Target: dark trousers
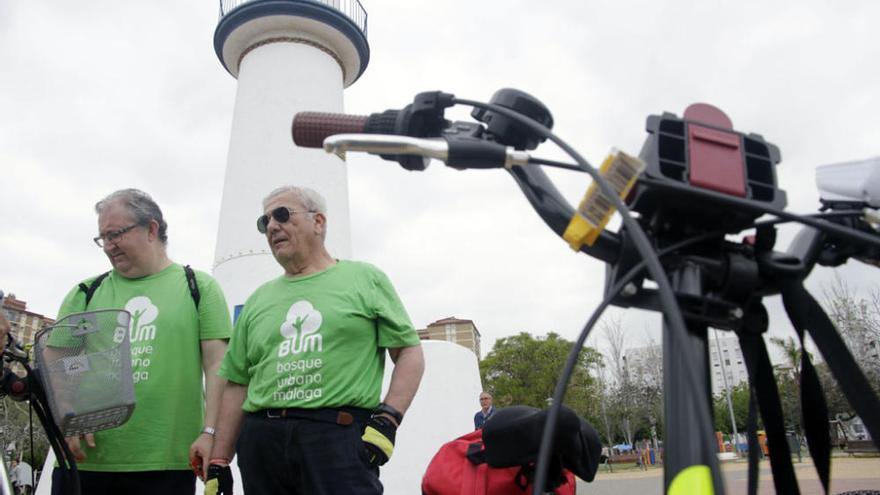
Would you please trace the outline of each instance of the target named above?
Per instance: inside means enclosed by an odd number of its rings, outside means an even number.
[[[379,479],[379,469],[369,463],[368,455],[361,439],[365,420],[358,417],[353,424],[345,425],[294,417],[280,418],[268,418],[264,415],[248,414],[244,419],[237,445],[238,465],[241,473],[244,491],[249,495],[380,495],[384,492]]]
[[[195,473],[190,470],[174,470],[170,471],[112,472],[79,471],[81,495],[116,495],[120,494],[131,495],[193,495],[195,491]],[[66,495],[73,492],[66,487],[63,470],[55,468],[52,475],[52,495]]]

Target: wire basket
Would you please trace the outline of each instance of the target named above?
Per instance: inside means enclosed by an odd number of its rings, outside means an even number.
[[[34,352],[40,380],[48,400],[53,418],[66,437],[117,427],[126,422],[132,414],[135,404],[129,335],[130,314],[123,310],[99,310],[68,315],[51,326],[40,331],[35,337]]]

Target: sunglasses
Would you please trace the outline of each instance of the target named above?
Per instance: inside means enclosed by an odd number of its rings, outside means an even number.
[[[260,233],[265,234],[270,220],[270,218],[279,223],[285,223],[289,221],[291,215],[302,213],[315,213],[315,210],[302,211],[298,211],[285,207],[279,207],[274,209],[268,214],[264,214],[257,219],[257,228]]]

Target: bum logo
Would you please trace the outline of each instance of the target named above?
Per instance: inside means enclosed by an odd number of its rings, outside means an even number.
[[[288,311],[285,322],[280,327],[280,332],[284,339],[279,347],[278,358],[293,354],[312,351],[322,352],[323,344],[322,335],[317,333],[322,323],[322,314],[308,301],[302,300],[293,304]]]
[[[155,340],[156,326],[152,324],[159,314],[158,309],[147,296],[138,296],[129,300],[124,308],[131,314],[130,337],[130,341],[133,343],[141,341]]]

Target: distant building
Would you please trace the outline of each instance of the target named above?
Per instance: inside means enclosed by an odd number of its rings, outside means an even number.
[[[49,326],[55,323],[55,320],[27,310],[27,305],[26,301],[20,300],[13,294],[9,294],[3,301],[2,309],[10,323],[13,336],[27,349],[34,344],[34,335],[45,326]]]
[[[718,338],[718,345],[715,338],[710,337],[708,345],[709,351],[712,395],[724,394],[724,381],[722,373],[726,373],[728,386],[732,388],[748,380],[748,374],[738,340],[735,336]],[[624,360],[627,372],[632,380],[650,381],[658,377],[662,378],[662,346],[657,344],[642,347],[626,349]]]
[[[472,320],[459,319],[453,316],[430,323],[427,328],[418,330],[419,337],[423,340],[441,340],[456,343],[473,351],[479,360],[481,356],[480,341],[480,333]]]
[[[748,381],[748,373],[739,344],[738,338],[733,336],[716,339],[710,337],[709,343],[712,389],[712,395],[724,394],[724,378],[722,373],[727,374],[727,385],[731,388]]]

